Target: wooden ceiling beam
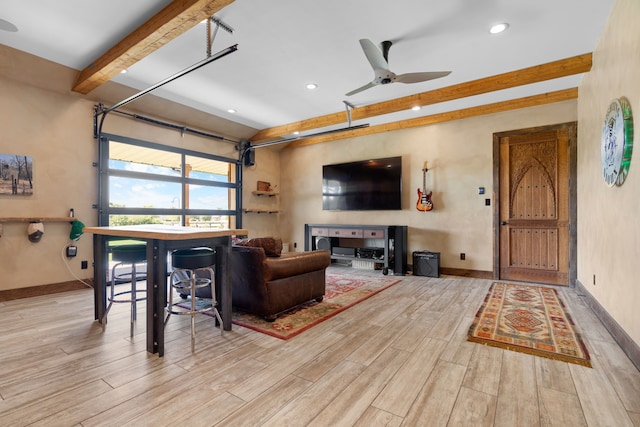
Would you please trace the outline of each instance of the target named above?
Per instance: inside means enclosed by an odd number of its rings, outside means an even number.
[[[73,91],[86,94],[108,81],[123,70],[134,64],[204,20],[210,17],[235,0],[174,0],[159,12],[111,48],[87,67],[81,71],[72,89]]]
[[[590,71],[592,64],[592,53],[585,54],[493,76],[412,95],[356,108],[351,110],[351,120],[356,120],[410,109],[415,106],[425,106],[486,93],[578,74]],[[347,122],[347,114],[343,111],[258,131],[250,140],[256,145],[262,142],[278,139],[291,134],[295,131],[299,132],[322,128]],[[335,139],[337,134],[332,134],[331,138]]]
[[[577,99],[578,93],[577,87],[553,92],[489,104],[453,111],[420,117],[347,131],[296,140],[287,144],[286,149],[356,137],[429,125],[450,121],[503,112],[512,110]]]

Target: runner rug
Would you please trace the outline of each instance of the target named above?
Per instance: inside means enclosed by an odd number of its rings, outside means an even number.
[[[591,367],[589,355],[580,335],[576,332],[573,322],[556,290],[552,288],[495,282],[492,285],[469,330],[468,340],[474,342]]]
[[[360,274],[353,270],[342,273],[326,271],[326,287],[325,296],[322,302],[311,301],[281,315],[273,322],[269,322],[258,316],[238,311],[234,307],[232,323],[285,340],[289,339],[355,305],[392,286],[400,282],[399,278],[372,276]],[[199,300],[198,305],[204,302]]]

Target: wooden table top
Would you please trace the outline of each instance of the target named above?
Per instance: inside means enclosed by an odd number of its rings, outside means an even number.
[[[84,227],[82,232],[87,233],[114,236],[149,239],[170,240],[184,240],[204,238],[212,238],[230,236],[241,236],[249,234],[246,229],[223,229],[201,228],[178,226],[170,226],[164,225],[148,224],[146,225],[116,226],[90,227]]]

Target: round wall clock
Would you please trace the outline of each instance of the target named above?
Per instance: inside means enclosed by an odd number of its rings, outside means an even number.
[[[604,181],[610,187],[614,185],[619,186],[623,184],[627,176],[631,160],[633,145],[633,121],[631,107],[629,102],[625,97],[621,97],[612,101],[607,110],[602,130],[601,147],[601,165]]]

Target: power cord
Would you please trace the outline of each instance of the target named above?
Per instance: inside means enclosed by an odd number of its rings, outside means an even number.
[[[68,260],[66,256],[66,249],[68,245],[69,244],[65,244],[62,249],[61,253],[61,257],[65,266],[73,277],[86,286],[90,288],[93,288],[93,286],[79,278],[72,270],[69,264]]]

